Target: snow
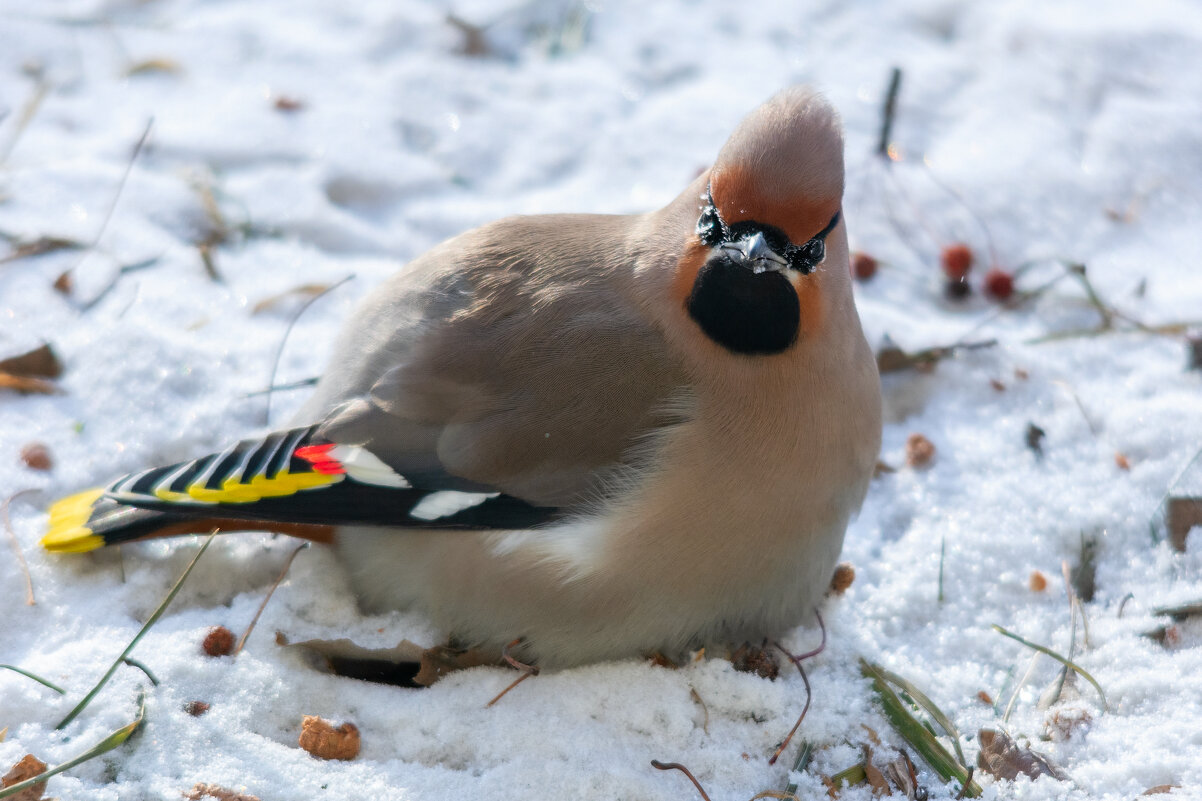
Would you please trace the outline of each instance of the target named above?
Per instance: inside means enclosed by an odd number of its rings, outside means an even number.
[[[1097,324],[1079,284],[1067,277],[1025,308],[1001,311],[978,291],[985,266],[1035,264],[1017,280],[1028,291],[1065,273],[1053,258],[1082,262],[1101,296],[1149,326],[1202,317],[1198,222],[1202,204],[1202,9],[1181,0],[1141,3],[854,3],[588,2],[339,3],[76,0],[37,4],[3,0],[0,15],[0,232],[21,242],[57,235],[97,246],[0,263],[0,357],[50,342],[66,363],[61,396],[0,395],[0,495],[36,488],[11,502],[12,527],[31,572],[38,603],[28,607],[18,561],[0,560],[0,659],[64,685],[65,698],[11,671],[0,671],[0,772],[30,751],[52,765],[74,756],[133,718],[137,688],[148,689],[146,726],[130,744],[50,780],[49,794],[64,799],[175,798],[200,781],[273,798],[694,798],[682,774],[652,769],[650,759],[687,764],[715,801],[735,801],[787,785],[793,750],[774,767],[766,761],[805,703],[801,677],[789,667],[776,682],[741,673],[712,655],[674,671],[631,660],[537,676],[485,708],[515,674],[498,668],[472,668],[418,691],[320,674],[272,637],[350,639],[368,648],[439,639],[418,614],[361,615],[331,552],[315,547],[300,553],[239,657],[205,658],[198,647],[210,625],[244,631],[294,543],[247,533],[217,539],[168,611],[133,653],[162,683],[126,667],[64,732],[53,728],[136,633],[200,546],[193,540],[145,543],[83,557],[53,558],[37,549],[48,501],[136,468],[198,455],[288,418],[305,391],[276,392],[268,421],[264,390],[298,298],[255,315],[255,303],[301,285],[355,279],[314,303],[297,321],[279,361],[277,384],[319,373],[338,322],[374,284],[444,237],[509,213],[641,211],[669,201],[710,160],[740,117],[782,85],[818,84],[842,112],[847,130],[847,218],[854,245],[884,262],[878,277],[857,287],[860,312],[874,346],[887,334],[906,351],[968,339],[999,341],[919,371],[887,375],[883,461],[899,469],[876,480],[843,550],[858,572],[852,588],[823,607],[831,642],[808,667],[815,699],[799,735],[820,748],[798,792],[821,798],[819,779],[858,762],[868,726],[889,746],[900,744],[858,672],[859,655],[913,680],[959,725],[971,761],[979,727],[1004,728],[1067,770],[1073,781],[983,782],[986,797],[1128,799],[1157,784],[1181,785],[1172,798],[1202,796],[1202,625],[1185,620],[1166,646],[1141,635],[1166,621],[1153,608],[1202,599],[1202,538],[1177,554],[1164,539],[1158,508],[1165,491],[1202,494],[1202,466],[1183,470],[1202,445],[1202,371],[1188,371],[1182,339],[1125,332],[1032,344],[1034,338]],[[1036,703],[1058,667],[1041,657],[1005,722],[977,693],[1008,703],[1000,688],[1028,671],[1030,651],[990,629],[994,623],[1067,654],[1072,630],[1060,566],[1079,564],[1083,538],[1096,540],[1097,587],[1074,656],[1105,688],[1109,712],[1084,680],[1049,710]],[[364,739],[357,761],[322,763],[295,747],[303,714],[356,723]],[[937,265],[939,247],[962,239],[978,254],[973,298],[946,301]],[[901,160],[888,168],[873,153],[891,66],[905,69],[894,138]],[[212,234],[211,197],[230,234],[213,252],[221,282],[207,277],[196,245]],[[905,439],[915,431],[933,440],[938,454],[928,470],[905,467]],[[470,58],[446,12],[483,27],[491,54]],[[33,440],[49,446],[56,466],[48,474],[23,467],[17,453]],[[77,307],[105,288],[120,267],[149,260],[86,312]],[[957,794],[920,763],[920,781],[938,799]],[[153,117],[150,137],[118,195],[132,149]],[[1046,431],[1041,457],[1024,444],[1029,422]],[[784,638],[797,651],[819,640],[811,626]],[[75,281],[71,299],[51,287],[69,268]],[[197,719],[182,708],[194,699],[213,705]],[[1057,734],[1052,719],[1088,721]],[[1028,584],[1037,569],[1049,580],[1041,593]],[[867,785],[840,797],[868,799]]]

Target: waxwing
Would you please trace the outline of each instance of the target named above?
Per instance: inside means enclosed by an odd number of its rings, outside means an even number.
[[[291,427],[193,461],[139,472],[54,504],[43,545],[50,551],[75,552],[154,535],[221,530],[271,530],[333,543],[366,609],[421,608],[459,642],[496,648],[521,637],[523,657],[550,666],[761,639],[809,621],[830,580],[848,522],[862,502],[877,458],[881,434],[879,378],[853,303],[844,220],[842,139],[837,115],[825,100],[808,88],[788,88],[744,119],[708,169],[662,210],[632,216],[575,214],[511,217],[459,235],[416,259],[365,298],[341,332],[330,367]]]

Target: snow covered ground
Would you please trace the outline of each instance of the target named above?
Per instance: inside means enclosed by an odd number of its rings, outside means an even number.
[[[874,346],[887,334],[904,350],[996,338],[999,344],[887,377],[883,460],[898,470],[877,478],[843,551],[858,573],[852,588],[824,608],[831,644],[809,667],[815,700],[799,735],[820,749],[799,784],[803,798],[823,797],[820,778],[857,763],[874,729],[881,761],[899,744],[856,666],[860,655],[913,680],[958,724],[971,762],[978,728],[1002,728],[1049,757],[1072,777],[1006,784],[979,775],[987,797],[1129,799],[1156,785],[1179,785],[1171,797],[1202,797],[1202,624],[1173,624],[1164,644],[1142,635],[1170,621],[1152,609],[1202,599],[1202,535],[1175,553],[1164,538],[1157,504],[1202,444],[1202,371],[1188,371],[1183,339],[1129,332],[1030,342],[1100,320],[1071,276],[1021,308],[1001,310],[979,290],[985,268],[1036,262],[1017,279],[1029,291],[1065,273],[1056,258],[1084,263],[1101,298],[1147,326],[1202,318],[1199,217],[1202,202],[1202,8],[1187,2],[811,3],[623,2],[204,2],[197,0],[3,2],[0,18],[0,231],[13,247],[51,236],[91,245],[0,262],[0,359],[49,342],[66,363],[59,396],[0,394],[0,496],[36,487],[11,503],[12,528],[32,574],[37,605],[25,605],[25,581],[7,540],[0,548],[0,659],[64,685],[66,697],[0,669],[0,774],[28,751],[55,765],[132,719],[143,672],[124,666],[82,716],[60,733],[52,729],[139,629],[200,545],[192,541],[151,542],[80,558],[51,558],[37,549],[48,501],[138,467],[195,456],[289,417],[305,390],[261,396],[299,296],[256,313],[256,303],[302,285],[352,280],[316,302],[298,320],[278,365],[277,384],[319,373],[339,319],[382,278],[442,238],[505,214],[556,211],[637,212],[669,201],[712,157],[740,117],[784,84],[817,83],[843,113],[847,132],[847,217],[854,246],[885,262],[876,278],[857,287],[861,315]],[[786,785],[794,751],[774,767],[766,760],[801,710],[805,695],[796,671],[769,682],[711,657],[674,671],[631,660],[540,676],[484,708],[515,674],[495,667],[463,671],[424,691],[322,675],[272,638],[350,638],[367,647],[440,636],[415,614],[361,615],[330,552],[301,552],[239,658],[205,658],[198,647],[210,625],[243,631],[294,545],[283,539],[241,534],[216,540],[170,609],[133,653],[162,683],[149,690],[145,728],[130,744],[52,779],[47,794],[64,799],[175,798],[202,781],[270,799],[696,798],[682,774],[652,769],[650,759],[687,764],[715,801],[739,801]],[[1058,667],[1042,656],[1002,723],[1003,687],[1028,672],[1031,651],[990,629],[995,623],[1066,654],[1073,634],[1060,564],[1080,565],[1083,539],[1095,542],[1096,589],[1074,657],[1106,690],[1109,712],[1084,680],[1048,709],[1037,703]],[[303,714],[356,723],[364,748],[353,762],[319,762],[295,746]],[[938,249],[959,240],[978,253],[970,299],[944,299]],[[905,70],[890,169],[873,152],[891,66]],[[927,470],[905,466],[905,440],[920,431],[938,450]],[[45,443],[55,464],[48,473],[25,468],[17,454],[30,442]],[[1202,467],[1184,471],[1175,493],[1202,494]],[[920,782],[938,799],[956,795],[921,763]],[[149,138],[117,197],[133,148],[153,118]],[[798,651],[818,642],[815,628],[785,638]],[[1045,431],[1040,457],[1026,443],[1030,423]],[[183,711],[193,699],[212,704],[201,718]],[[200,249],[207,242],[218,281],[207,275]],[[69,269],[70,295],[52,286]],[[451,9],[480,36],[447,21]],[[83,308],[132,264],[97,304]],[[868,798],[867,784],[840,797]]]

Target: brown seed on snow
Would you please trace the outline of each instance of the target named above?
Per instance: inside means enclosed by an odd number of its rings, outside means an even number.
[[[187,702],[184,706],[184,710],[190,715],[194,717],[199,717],[206,713],[211,708],[209,703],[197,700]]]
[[[983,691],[979,691],[976,697],[983,703],[988,706],[993,706],[994,702],[993,700],[987,692],[982,690]]]
[[[855,570],[853,565],[849,562],[841,562],[836,567],[833,574],[830,586],[830,592],[836,595],[841,595],[851,586],[855,579]]]
[[[934,444],[921,433],[913,433],[908,438],[906,444],[906,459],[907,465],[913,468],[923,468],[929,466],[934,458],[936,450]]]
[[[1032,592],[1042,592],[1046,590],[1048,585],[1047,578],[1038,570],[1033,570],[1029,579],[1029,586]]]
[[[217,626],[210,629],[203,641],[202,646],[204,653],[212,657],[216,657],[228,655],[232,652],[235,641],[233,633],[227,628],[223,626]]]
[[[306,715],[303,719],[302,730],[298,743],[301,748],[317,758],[331,760],[352,760],[358,755],[360,748],[360,732],[354,724],[344,723],[336,728],[330,723],[319,717]]]
[[[31,442],[22,447],[20,453],[20,457],[24,464],[31,469],[43,471],[47,471],[51,469],[53,464],[49,449],[45,444],[38,442]]]
[[[1125,471],[1129,471],[1131,467],[1128,457],[1121,452],[1115,452],[1115,462],[1117,467]]]

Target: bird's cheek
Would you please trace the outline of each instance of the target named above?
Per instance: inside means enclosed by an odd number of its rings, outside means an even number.
[[[800,308],[800,333],[802,338],[813,336],[821,330],[823,321],[824,313],[822,301],[821,268],[807,276],[793,271],[788,277],[797,295]]]
[[[700,271],[710,254],[710,248],[698,242],[693,241],[687,246],[683,255],[678,263],[671,284],[671,292],[676,308],[681,308],[686,304]]]

